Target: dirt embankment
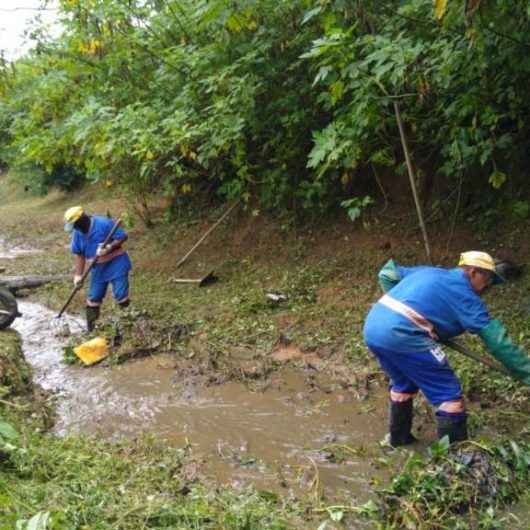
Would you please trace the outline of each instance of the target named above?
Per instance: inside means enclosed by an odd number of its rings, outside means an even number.
[[[8,420],[17,423],[21,421],[27,422],[32,428],[47,431],[54,423],[54,411],[49,402],[50,394],[44,391],[37,385],[33,383],[33,375],[31,367],[25,358],[22,350],[21,337],[14,330],[1,330],[0,335],[0,420]]]
[[[31,369],[26,362],[23,355],[20,342],[20,338],[16,332],[11,330],[7,330],[0,333],[0,390],[2,397],[13,396],[20,396],[28,394],[32,389]]]

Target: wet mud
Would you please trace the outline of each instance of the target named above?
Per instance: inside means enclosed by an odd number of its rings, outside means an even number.
[[[359,501],[367,499],[371,478],[377,473],[365,451],[378,451],[378,443],[385,431],[382,410],[385,406],[386,394],[381,388],[367,401],[359,401],[343,393],[329,393],[309,384],[310,371],[285,370],[272,375],[265,391],[253,391],[239,381],[208,387],[190,385],[185,373],[180,375],[173,356],[158,355],[113,366],[97,365],[89,368],[63,364],[64,325],[74,333],[81,333],[82,322],[67,315],[58,321],[53,312],[38,304],[21,301],[20,310],[23,315],[13,326],[21,334],[25,357],[33,367],[35,382],[56,395],[57,420],[53,432],[62,436],[72,433],[90,433],[111,438],[152,434],[176,446],[188,445],[198,457],[196,468],[189,473],[213,477],[218,482],[242,487],[251,483],[259,488],[305,490],[317,489],[333,497],[347,495]],[[340,449],[346,455],[339,463],[334,456]]]

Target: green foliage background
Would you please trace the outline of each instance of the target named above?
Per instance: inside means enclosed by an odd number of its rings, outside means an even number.
[[[27,177],[40,189],[57,184],[69,190],[84,181],[103,181],[122,187],[134,200],[148,201],[150,195],[164,195],[174,202],[192,194],[217,194],[280,209],[324,207],[360,193],[378,171],[388,174],[404,168],[392,103],[399,102],[420,176],[428,174],[427,184],[437,189],[463,186],[508,189],[516,199],[524,187],[518,180],[528,162],[530,53],[527,31],[530,20],[530,8],[526,0],[448,0],[446,9],[436,12],[430,0],[59,0],[64,33],[53,39],[42,30],[33,32],[34,51],[12,64],[3,61],[0,71],[0,161]]]

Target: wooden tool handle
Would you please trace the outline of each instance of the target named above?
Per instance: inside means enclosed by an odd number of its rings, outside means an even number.
[[[91,260],[83,273],[79,282],[74,288],[70,294],[70,295],[58,314],[56,318],[60,318],[68,306],[71,302],[75,295],[82,287],[84,281],[96,263],[97,263],[98,258],[97,256],[92,260]],[[114,225],[102,244],[105,247],[110,241],[121,223],[121,219],[119,218]]]

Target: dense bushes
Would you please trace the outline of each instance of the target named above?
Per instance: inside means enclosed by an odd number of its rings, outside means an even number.
[[[70,176],[85,175],[89,180],[114,180],[133,196],[148,200],[149,194],[166,195],[173,199],[193,193],[216,193],[228,197],[253,198],[265,207],[315,207],[358,194],[360,181],[386,167],[402,169],[403,161],[392,103],[399,102],[420,175],[440,168],[434,182],[448,188],[477,175],[498,189],[521,171],[528,148],[530,100],[526,88],[530,79],[530,42],[525,42],[530,13],[526,1],[493,0],[489,2],[456,0],[434,3],[430,0],[316,0],[171,0],[165,1],[61,0],[65,32],[56,40],[40,37],[32,54],[1,71],[0,106],[0,158],[16,169],[31,164],[44,169],[43,183],[59,168],[69,168]]]

